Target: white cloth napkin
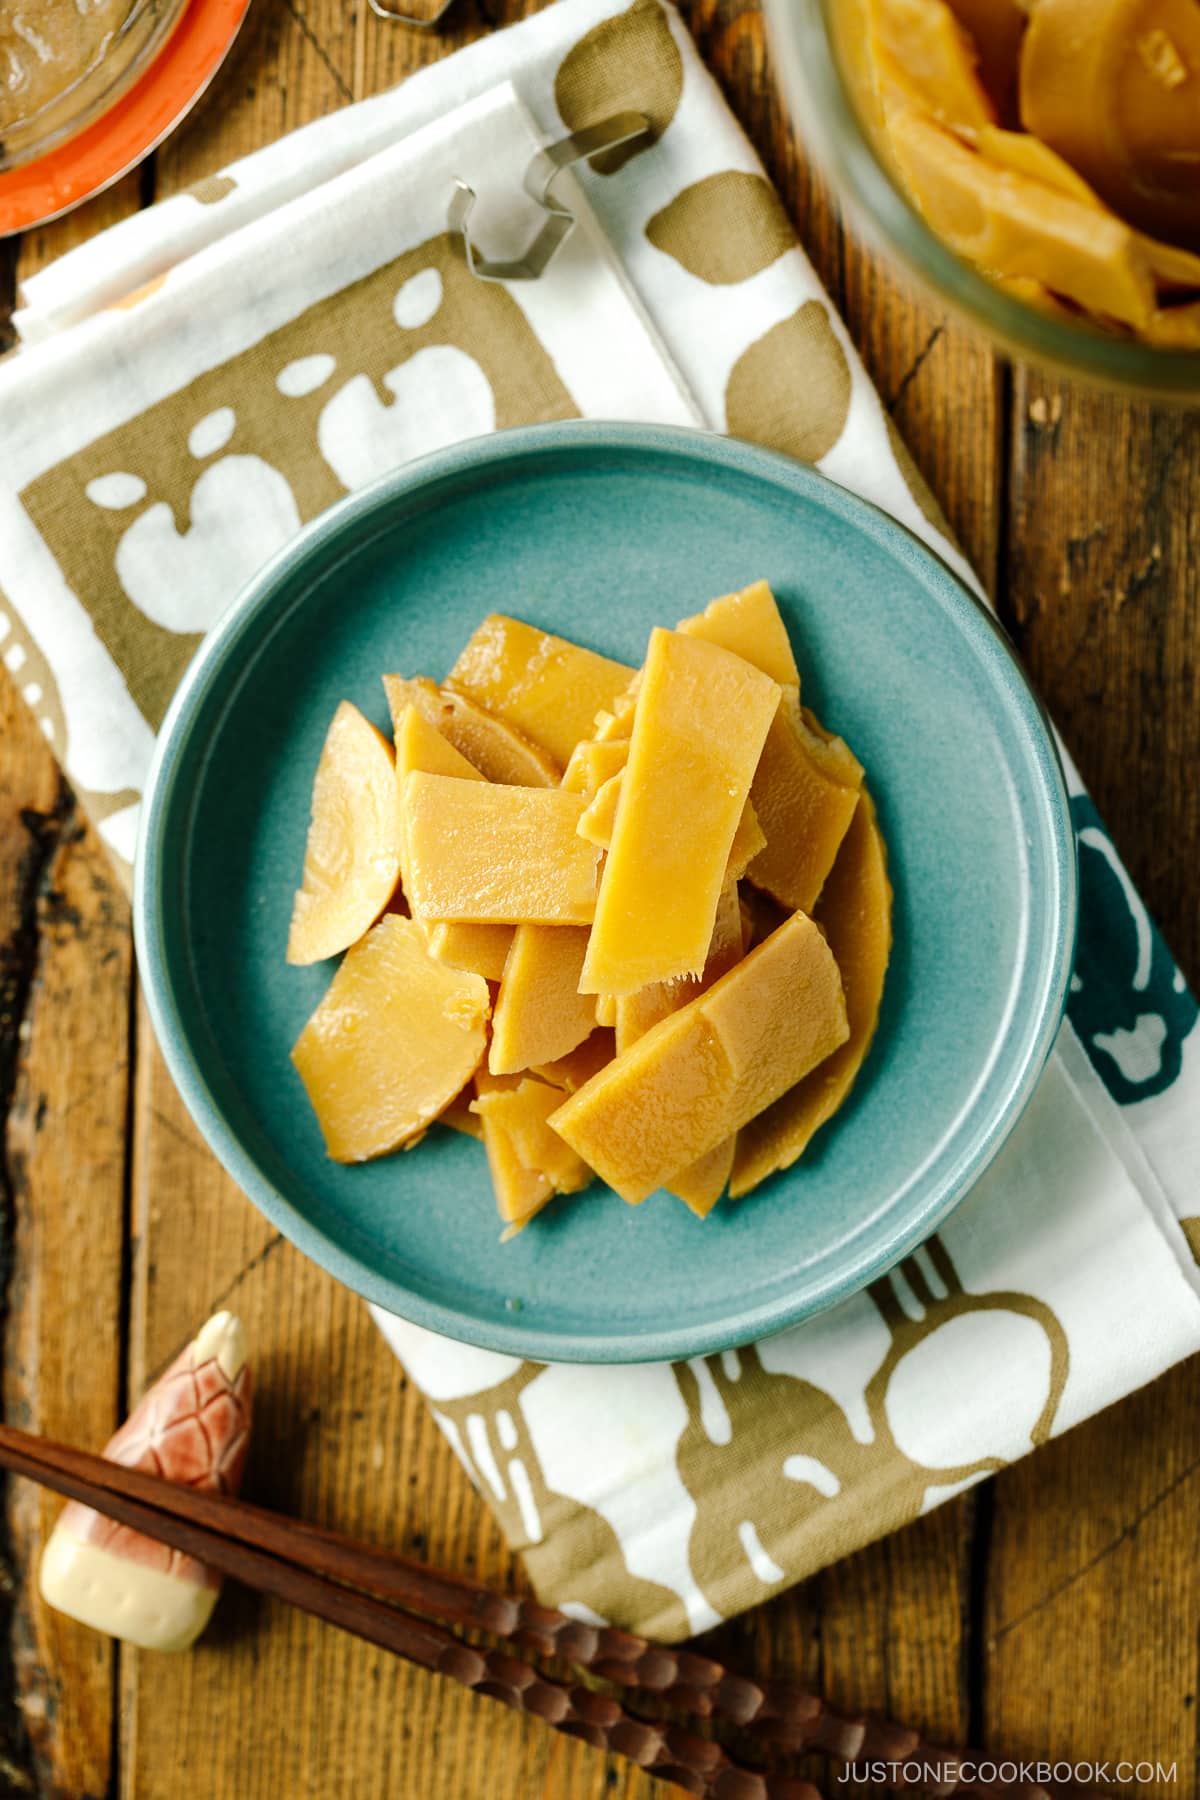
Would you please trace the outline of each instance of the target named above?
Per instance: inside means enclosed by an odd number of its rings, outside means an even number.
[[[494,427],[571,414],[704,424],[788,449],[893,513],[971,580],[757,163],[675,13],[655,0],[567,0],[422,72],[398,89],[324,119],[79,247],[26,282],[18,322],[26,348],[0,367],[0,648],[118,858],[129,858],[156,722],[192,647],[256,566],[328,501],[415,454]],[[548,1599],[670,1638],[706,1627],[911,1518],[1154,1377],[1200,1345],[1200,1114],[1198,1011],[1070,766],[1084,917],[1068,1019],[1034,1100],[995,1167],[939,1234],[888,1278],[819,1319],[749,1349],[677,1365],[606,1368],[534,1365],[467,1348],[380,1314],[379,1322]],[[479,190],[474,235],[491,255],[517,254],[538,222],[520,179],[533,147],[629,106],[649,114],[658,139],[614,172],[565,175],[559,189],[581,226],[543,280],[494,290],[472,282],[445,239],[446,204],[456,175]]]

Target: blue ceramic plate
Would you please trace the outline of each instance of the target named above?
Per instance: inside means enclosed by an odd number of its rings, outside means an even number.
[[[232,1176],[282,1231],[337,1278],[405,1318],[483,1346],[545,1360],[646,1360],[706,1353],[781,1329],[864,1286],[927,1236],[993,1159],[1029,1097],[1060,1023],[1074,937],[1075,861],[1062,775],[1043,717],[1003,637],[954,576],[899,526],[808,469],[743,444],[680,430],[571,423],[497,435],[425,459],[331,509],[257,576],[204,644],[168,714],[147,796],[135,896],[138,952],[153,1019],[173,1075],[198,1125]],[[602,1187],[557,1203],[503,1248],[480,1145],[439,1129],[415,1151],[349,1169],[330,1162],[288,1051],[333,974],[333,965],[294,969],[283,960],[292,896],[300,874],[313,773],[332,709],[345,696],[385,725],[382,671],[445,673],[471,630],[489,609],[514,613],[633,664],[641,661],[648,632],[761,575],[775,588],[797,649],[807,702],[854,746],[878,801],[896,893],[895,945],[878,1036],[850,1100],[797,1166],[702,1222],[664,1193],[633,1209]]]

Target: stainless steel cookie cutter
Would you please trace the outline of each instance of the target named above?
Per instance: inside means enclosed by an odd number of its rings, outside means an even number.
[[[546,146],[532,158],[524,174],[523,188],[547,215],[538,232],[520,256],[510,261],[485,259],[470,239],[469,222],[477,194],[469,184],[457,178],[447,214],[449,228],[461,236],[468,268],[479,280],[496,282],[538,280],[576,222],[574,213],[554,198],[551,190],[556,177],[565,167],[603,152],[650,137],[650,121],[640,112],[625,111]]]

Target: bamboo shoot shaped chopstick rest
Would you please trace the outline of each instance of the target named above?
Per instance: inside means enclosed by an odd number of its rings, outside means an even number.
[[[820,1800],[816,1788],[786,1771],[795,1755],[819,1750],[839,1761],[888,1765],[891,1786],[910,1786],[913,1767],[973,1762],[923,1744],[918,1733],[883,1720],[843,1715],[797,1685],[779,1679],[757,1682],[689,1649],[657,1645],[619,1629],[583,1623],[549,1608],[220,1493],[192,1488],[0,1425],[0,1465],[237,1580],[605,1750],[623,1755],[664,1781],[711,1800]],[[1033,1800],[1052,1792],[1044,1787],[967,1778],[942,1782],[937,1791]]]
[[[150,1536],[132,1532],[96,1508],[71,1503],[61,1512],[40,1559],[39,1584],[47,1603],[88,1625],[145,1648],[176,1651],[188,1648],[206,1627],[219,1593],[219,1576],[207,1565]],[[142,1397],[104,1450],[109,1464],[146,1469],[175,1484],[229,1494],[238,1492],[249,1440],[252,1384],[242,1323],[228,1311],[215,1313]]]

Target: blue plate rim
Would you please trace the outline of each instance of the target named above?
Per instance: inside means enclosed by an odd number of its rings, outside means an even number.
[[[381,477],[322,512],[256,572],[209,631],[176,690],[160,727],[143,797],[133,879],[133,937],[148,1013],[169,1072],[210,1150],[252,1203],[303,1253],[368,1302],[431,1331],[501,1354],[543,1362],[628,1363],[673,1360],[710,1354],[778,1333],[848,1298],[893,1268],[939,1227],[992,1164],[1031,1098],[1062,1024],[1074,955],[1077,920],[1077,864],[1067,785],[1051,723],[1000,622],[940,556],[893,516],[804,463],[744,441],[689,427],[569,420],[490,433],[423,456]],[[997,676],[1007,705],[1022,722],[1049,805],[1040,820],[1052,890],[1046,909],[1052,928],[1042,971],[1040,1017],[1023,1059],[1015,1064],[993,1114],[939,1192],[914,1209],[908,1227],[874,1250],[861,1249],[805,1297],[739,1310],[735,1293],[724,1321],[663,1328],[651,1333],[565,1333],[523,1322],[519,1313],[499,1325],[447,1306],[379,1274],[313,1224],[260,1169],[226,1122],[192,1051],[162,950],[161,857],[188,750],[190,724],[279,586],[307,556],[352,524],[474,469],[495,476],[504,465],[565,453],[627,453],[696,462],[756,480],[832,511],[904,561],[924,563],[937,597]]]

